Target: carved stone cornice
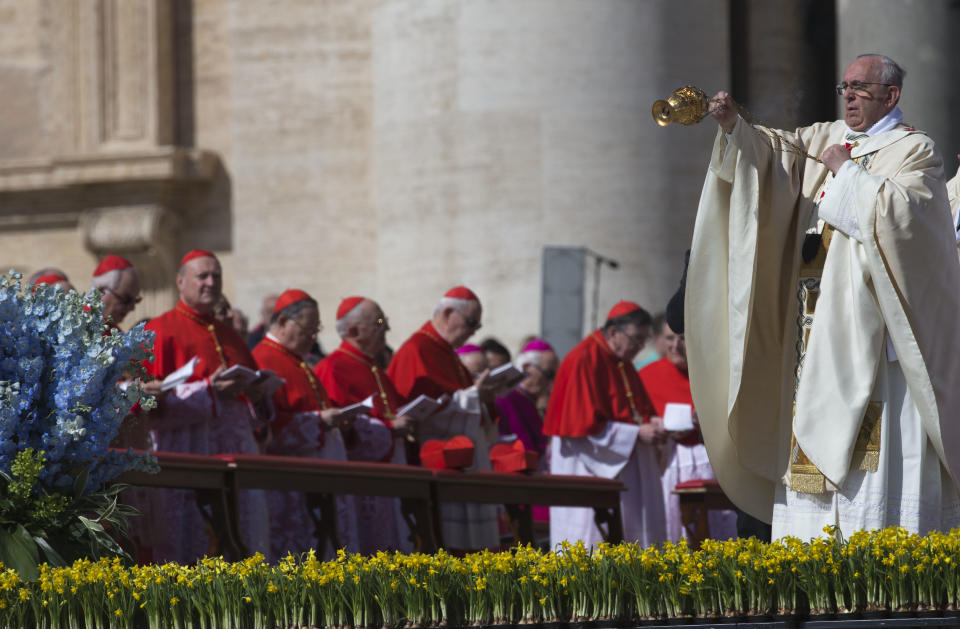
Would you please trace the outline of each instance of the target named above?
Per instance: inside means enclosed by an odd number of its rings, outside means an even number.
[[[109,253],[126,254],[150,254],[152,249],[169,245],[179,225],[179,221],[173,213],[159,204],[102,208],[86,212],[81,215],[79,222],[86,248],[95,254],[104,255]]]
[[[141,182],[158,182],[181,183],[210,181],[214,176],[218,162],[216,154],[208,151],[175,147],[159,147],[154,149],[131,152],[68,156],[61,156],[47,159],[7,160],[0,161],[0,192],[30,192],[102,184]]]

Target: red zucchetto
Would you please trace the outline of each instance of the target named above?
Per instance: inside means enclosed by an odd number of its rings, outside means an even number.
[[[102,275],[111,271],[129,268],[132,268],[133,264],[121,256],[115,255],[108,255],[98,264],[93,273],[93,277],[97,277]],[[66,279],[62,278],[59,281]]]

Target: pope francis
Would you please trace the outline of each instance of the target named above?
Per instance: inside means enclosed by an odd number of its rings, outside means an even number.
[[[919,533],[960,525],[960,501],[955,480],[960,474],[960,270],[941,157],[929,136],[905,123],[898,104],[905,72],[891,58],[872,54],[859,56],[847,68],[836,92],[843,98],[844,119],[784,132],[750,125],[740,118],[728,93],[719,92],[710,103],[711,114],[720,124],[698,210],[686,287],[686,338],[693,397],[716,478],[736,505],[773,526],[773,536],[814,537],[830,524],[844,532],[898,525]]]

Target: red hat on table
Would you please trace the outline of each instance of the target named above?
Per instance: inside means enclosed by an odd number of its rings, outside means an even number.
[[[608,320],[627,315],[637,311],[642,310],[641,306],[633,302],[620,300],[616,305],[615,304],[608,314],[607,319]]]
[[[108,255],[98,264],[93,273],[93,277],[97,277],[114,270],[119,270],[133,267],[132,263],[120,256],[116,255]],[[62,278],[60,281],[67,278]]]
[[[444,297],[451,298],[478,301],[479,303],[479,299],[474,292],[465,286],[460,285],[450,289],[444,295]]]
[[[216,255],[211,251],[199,249],[194,249],[185,254],[180,263],[181,268],[183,266],[192,260],[199,258],[208,257],[218,261]]]
[[[289,289],[284,291],[277,300],[273,312],[275,313],[279,312],[291,305],[305,299],[311,299],[310,295],[304,291],[297,289]]]
[[[352,310],[366,298],[359,296],[351,296],[342,300],[336,312],[336,319],[338,320],[342,319]]]

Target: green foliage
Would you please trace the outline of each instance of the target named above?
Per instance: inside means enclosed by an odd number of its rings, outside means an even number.
[[[38,482],[47,460],[44,452],[28,448],[17,452],[9,475],[0,471],[0,562],[16,570],[24,579],[35,580],[39,575],[37,567],[41,559],[53,566],[65,566],[72,560],[86,557],[97,558],[107,555],[116,555],[129,560],[129,556],[117,542],[114,536],[125,539],[127,532],[127,517],[138,513],[133,508],[119,504],[117,499],[124,486],[116,485],[97,492],[87,493],[87,470],[81,470],[74,482],[71,494],[49,492]]]

